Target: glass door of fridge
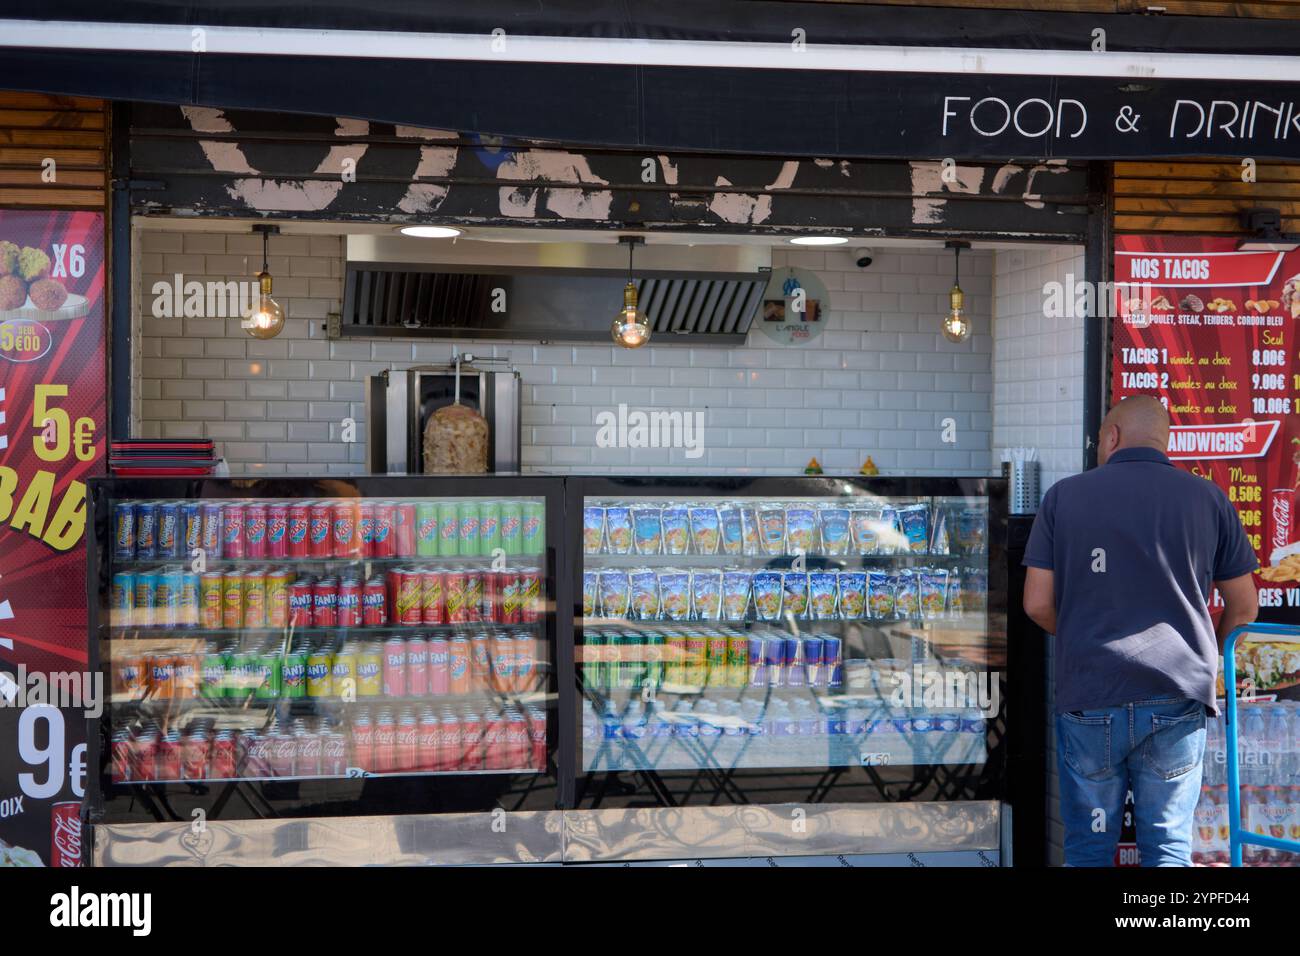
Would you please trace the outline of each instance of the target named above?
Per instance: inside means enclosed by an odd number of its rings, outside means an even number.
[[[309,815],[555,805],[554,550],[547,547],[548,496],[537,488],[502,479],[380,479],[345,482],[206,482],[191,495],[178,483],[108,482],[101,491],[99,648],[111,694],[101,737],[104,794],[110,816],[158,818],[179,802],[216,805],[224,816]],[[558,519],[558,496],[550,497],[550,523]]]
[[[576,660],[580,690],[580,806],[653,799],[666,803],[988,798],[1000,773],[1000,758],[990,767],[990,748],[999,745],[1003,624],[990,625],[990,499],[980,481],[854,481],[759,479],[720,495],[713,487],[614,487],[586,488],[581,504],[583,566]]]

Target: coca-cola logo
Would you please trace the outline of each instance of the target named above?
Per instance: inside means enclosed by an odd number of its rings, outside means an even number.
[[[1290,542],[1291,504],[1284,495],[1275,495],[1272,504],[1272,515],[1274,523],[1274,544],[1285,545]]]
[[[53,821],[52,844],[54,855],[52,865],[62,867],[80,866],[82,857],[82,837],[80,816],[60,813],[56,810]]]

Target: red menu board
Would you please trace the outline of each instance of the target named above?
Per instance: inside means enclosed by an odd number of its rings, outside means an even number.
[[[85,479],[103,472],[106,430],[104,221],[100,213],[0,211],[0,865],[35,863],[75,865],[81,862],[80,802],[84,794],[86,716],[100,695],[87,672],[86,557],[84,542],[88,510]]]
[[[1168,454],[1181,467],[1222,487],[1236,508],[1260,561],[1260,619],[1300,623],[1300,538],[1296,526],[1297,462],[1300,458],[1300,424],[1295,413],[1300,398],[1300,252],[1239,252],[1231,238],[1131,236],[1116,236],[1115,273],[1117,309],[1113,329],[1112,400],[1139,393],[1156,395],[1167,405],[1173,423]]]

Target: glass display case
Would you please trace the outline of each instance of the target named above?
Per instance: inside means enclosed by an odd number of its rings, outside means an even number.
[[[571,480],[565,512],[572,515],[569,545],[582,557],[575,588],[575,638],[580,806],[659,803],[990,799],[1003,795],[1006,594],[1005,493],[1002,482],[985,479],[589,479]]]
[[[498,476],[384,477],[339,480],[102,480],[93,483],[95,517],[91,551],[92,644],[110,696],[96,735],[99,797],[92,811],[108,822],[184,818],[193,807],[225,818],[556,807],[557,799],[555,552],[551,531],[562,523],[558,485],[542,480]]]

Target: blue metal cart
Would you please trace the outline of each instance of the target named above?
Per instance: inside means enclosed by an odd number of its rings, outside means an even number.
[[[1224,643],[1225,739],[1228,779],[1228,784],[1231,865],[1239,868],[1242,864],[1242,846],[1247,843],[1279,850],[1300,853],[1300,842],[1251,833],[1242,827],[1241,822],[1235,658],[1235,648],[1238,638],[1245,633],[1274,635],[1294,641],[1300,641],[1300,627],[1270,623],[1255,623],[1237,628],[1228,635]]]

